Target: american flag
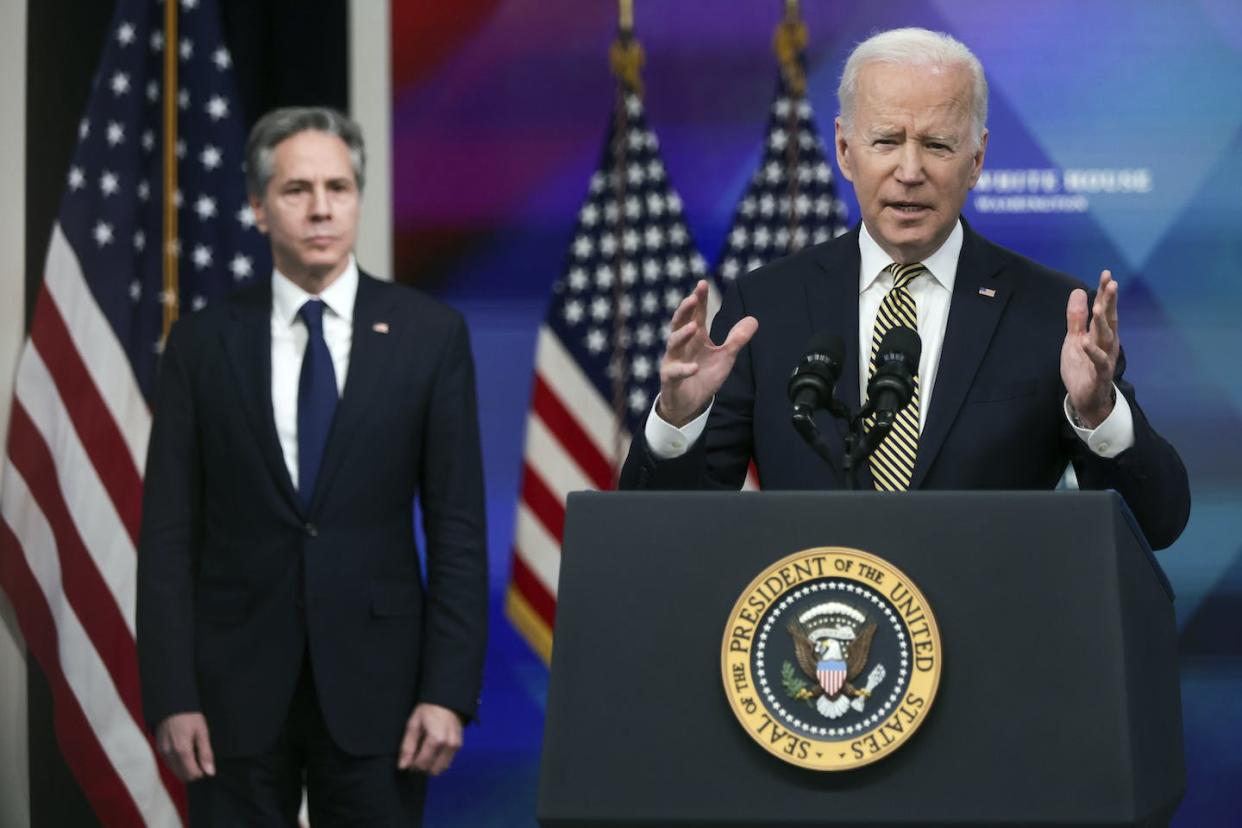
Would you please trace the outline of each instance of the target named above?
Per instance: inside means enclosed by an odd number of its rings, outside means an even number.
[[[806,96],[801,55],[780,71],[775,97],[770,107],[761,161],[736,209],[716,271],[722,290],[739,276],[811,244],[824,242],[845,231],[846,205],[836,197],[834,177],[822,139]]]
[[[845,231],[846,206],[836,196],[832,169],[810,105],[805,96],[805,25],[795,16],[778,25],[775,41],[781,66],[765,132],[761,160],[735,210],[732,224],[713,276],[722,293],[739,276],[812,244],[824,242]],[[744,488],[757,489],[761,486],[756,468],[752,462]]]
[[[648,127],[640,94],[622,84],[599,165],[579,215],[564,274],[555,282],[549,310],[538,334],[533,391],[527,425],[521,493],[517,511],[512,574],[507,599],[508,617],[546,660],[550,655],[566,495],[574,490],[611,489],[635,428],[641,428],[659,388],[659,366],[673,310],[708,271],[685,225],[681,200],[670,184],[654,133]]]
[[[25,641],[51,687],[56,735],[64,758],[103,825],[172,825],[184,822],[184,788],[160,762],[142,716],[134,636],[136,553],[144,464],[151,419],[148,404],[157,368],[167,303],[189,313],[271,268],[268,253],[246,204],[242,171],[244,127],[213,0],[180,0],[176,39],[165,37],[163,1],[119,0],[109,31],[52,233],[27,345],[19,363],[0,496],[0,586],[14,606]],[[162,272],[163,214],[165,204],[163,104],[170,91],[177,104],[177,188],[169,196],[177,206],[179,291],[168,296]],[[175,49],[179,81],[175,90],[164,89],[164,59]]]

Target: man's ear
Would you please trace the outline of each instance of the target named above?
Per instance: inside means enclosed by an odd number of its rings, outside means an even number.
[[[265,235],[268,231],[266,217],[261,200],[253,196],[249,196],[249,204],[255,219],[256,227]]]
[[[988,141],[989,133],[985,127],[980,137],[979,146],[974,155],[972,160],[973,166],[969,185],[972,190],[979,179],[983,166]]]
[[[849,147],[842,121],[839,116],[834,120],[835,130],[835,145],[837,162],[842,174],[846,180],[853,182],[852,170],[850,169]]]

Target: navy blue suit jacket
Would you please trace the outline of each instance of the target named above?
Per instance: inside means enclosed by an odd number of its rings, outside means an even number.
[[[1121,493],[1155,548],[1174,542],[1188,519],[1190,497],[1185,470],[1175,450],[1151,428],[1123,376],[1124,357],[1119,361],[1115,383],[1133,410],[1136,444],[1113,460],[1099,459],[1076,436],[1063,414],[1064,389],[1060,377],[1060,352],[1066,331],[1065,309],[1070,292],[1083,284],[992,243],[966,227],[940,361],[911,484],[911,489],[1049,489],[1055,486],[1068,462],[1073,462],[1082,488],[1112,488]],[[847,352],[836,394],[854,411],[859,410],[858,305],[859,246],[858,229],[742,276],[728,291],[713,325],[713,339],[719,343],[738,319],[753,314],[761,324],[717,395],[704,434],[684,457],[659,462],[648,450],[641,432],[636,435],[619,482],[623,488],[740,488],[753,455],[762,488],[780,490],[832,489],[840,485],[832,469],[807,447],[792,426],[786,383],[813,332],[827,331],[844,337]],[[839,456],[845,429],[841,422],[822,412],[816,422]],[[873,488],[869,469],[863,464],[859,486]]]
[[[357,755],[395,753],[408,717],[418,702],[433,702],[472,716],[481,682],[487,602],[483,482],[472,359],[463,318],[419,292],[361,275],[356,299],[349,370],[309,509],[303,510],[281,453],[272,414],[270,341],[271,287],[269,279],[177,323],[162,358],[147,465],[138,575],[138,646],[145,716],[152,727],[174,712],[203,711],[217,755],[246,755],[270,748],[285,718],[307,650],[327,728],[339,747]],[[412,516],[417,495],[424,514],[428,589],[422,583]]]

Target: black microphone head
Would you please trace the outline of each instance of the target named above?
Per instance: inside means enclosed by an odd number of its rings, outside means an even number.
[[[822,330],[810,338],[803,354],[792,374],[787,387],[789,399],[797,406],[808,406],[813,410],[827,407],[833,398],[835,385],[840,376],[845,356],[845,341],[839,336]]]
[[[843,363],[845,356],[845,344],[843,338],[828,331],[820,331],[810,337],[804,350],[802,361],[806,361],[814,355],[823,355],[829,361],[839,366]]]
[[[906,326],[898,326],[889,330],[884,336],[876,352],[877,372],[890,363],[897,363],[912,376],[917,373],[921,352],[921,339],[916,331]]]
[[[909,327],[899,326],[891,329],[884,335],[875,354],[875,371],[868,384],[868,405],[877,415],[877,423],[882,420],[891,424],[892,416],[910,402],[914,392],[914,378],[917,374],[921,352],[921,341],[917,333]]]

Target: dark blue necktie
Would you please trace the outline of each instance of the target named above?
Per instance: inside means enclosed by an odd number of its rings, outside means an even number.
[[[298,490],[303,507],[309,507],[338,399],[338,394],[332,358],[323,335],[323,316],[325,305],[320,299],[308,300],[298,311],[308,331],[308,339],[302,363],[299,383],[297,417],[298,463]]]

